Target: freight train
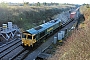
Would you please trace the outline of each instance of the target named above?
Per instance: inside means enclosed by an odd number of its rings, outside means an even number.
[[[25,31],[22,33],[22,45],[25,46],[32,46],[32,48],[35,43],[43,40],[42,38],[43,38],[51,34],[52,33],[54,33],[54,31],[60,29],[60,27],[67,25],[68,23],[78,17],[75,16],[79,14],[76,13],[79,11],[77,7],[77,9],[75,11],[70,13],[68,21],[67,19],[66,22],[62,22],[65,20],[58,19],[58,18],[50,21],[41,25],[38,26]],[[69,13],[69,12],[68,11],[68,13]]]

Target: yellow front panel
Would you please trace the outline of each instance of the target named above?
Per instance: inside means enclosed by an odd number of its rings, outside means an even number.
[[[23,42],[24,46],[27,46],[27,42],[26,42],[25,38],[22,38],[22,44]]]
[[[32,45],[37,41],[35,39],[33,40],[26,39],[25,41],[25,38],[22,38],[22,41],[25,46],[32,46],[30,45],[34,46]]]

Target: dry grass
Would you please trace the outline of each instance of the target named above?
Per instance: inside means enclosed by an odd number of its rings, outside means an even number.
[[[90,18],[89,20],[90,16],[90,9],[85,8],[85,10],[83,11],[85,19],[85,23],[84,21],[83,24],[80,24],[79,29],[75,31],[74,32],[67,40],[63,46],[59,46],[55,54],[56,55],[54,55],[47,60],[90,60]]]

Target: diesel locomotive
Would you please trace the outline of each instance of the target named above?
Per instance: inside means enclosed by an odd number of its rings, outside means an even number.
[[[34,28],[27,30],[24,32],[23,33],[22,38],[22,42],[24,46],[28,46],[27,45],[29,46],[32,45],[33,47],[33,44],[40,40],[47,35],[52,34],[50,33],[54,33],[52,32],[61,26],[61,20],[55,19],[57,20],[52,20],[44,24],[38,26]]]
[[[74,20],[77,14],[76,14],[78,10],[77,9],[73,12],[71,12],[69,18],[70,18],[69,21],[67,20],[69,22],[67,22],[63,24],[62,20],[60,19],[55,19],[43,24],[38,26],[25,31],[25,32],[22,33],[22,45],[25,46],[32,46],[32,48],[34,44],[39,41],[44,40],[42,38],[46,37],[46,36],[51,34],[52,33],[57,29],[58,29],[64,25],[69,23],[70,21]],[[77,11],[76,12],[76,10],[77,10]]]

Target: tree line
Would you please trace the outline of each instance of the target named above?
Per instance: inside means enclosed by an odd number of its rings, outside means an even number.
[[[12,6],[50,6],[55,5],[59,5],[59,3],[51,3],[53,2],[49,3],[45,2],[41,3],[40,2],[34,3],[25,2],[21,3],[10,3],[12,2],[9,3],[1,2],[0,5],[5,6],[9,6],[7,5]]]

